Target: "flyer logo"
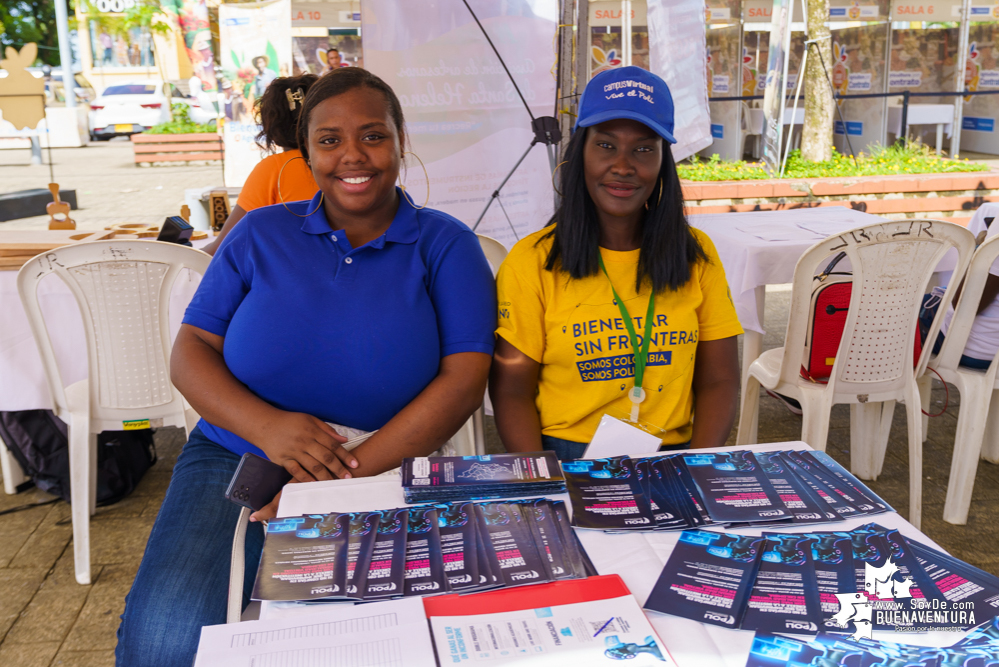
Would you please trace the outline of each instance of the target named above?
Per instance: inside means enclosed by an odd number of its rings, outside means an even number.
[[[536,579],[540,576],[538,572],[531,570],[530,572],[516,573],[511,575],[511,580],[515,581],[529,579]]]
[[[705,620],[710,620],[730,625],[734,624],[735,620],[733,616],[707,611],[704,615]]]

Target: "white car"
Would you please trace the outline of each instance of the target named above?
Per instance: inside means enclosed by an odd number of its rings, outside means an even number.
[[[89,124],[91,140],[106,140],[116,136],[127,136],[147,130],[153,126],[171,120],[171,104],[181,103],[190,107],[191,121],[202,123],[210,122],[216,118],[214,109],[201,109],[196,100],[185,98],[169,84],[154,80],[147,80],[111,85],[90,103]]]

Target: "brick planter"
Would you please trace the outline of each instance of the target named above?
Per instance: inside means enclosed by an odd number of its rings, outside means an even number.
[[[202,133],[163,135],[139,133],[131,135],[135,163],[208,161],[222,160],[223,155],[223,145],[219,136],[215,133]]]
[[[689,214],[793,209],[826,206],[844,206],[891,219],[930,218],[966,224],[980,204],[986,202],[999,202],[999,171],[984,172],[812,179],[705,182],[681,181]]]

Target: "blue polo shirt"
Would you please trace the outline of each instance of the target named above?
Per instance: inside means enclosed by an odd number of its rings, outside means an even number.
[[[322,208],[305,218],[297,217],[278,204],[249,212],[222,242],[185,314],[183,322],[225,338],[224,359],[232,374],[255,394],[280,409],[311,414],[323,420],[367,431],[381,428],[424,389],[437,375],[441,357],[461,352],[493,353],[497,309],[493,277],[475,234],[455,218],[433,209],[416,210],[403,199],[389,228],[381,237],[354,249],[344,233],[332,231]],[[202,419],[199,425],[207,437],[235,453],[264,453],[247,441]],[[301,216],[317,208],[319,194],[313,200],[286,204]]]

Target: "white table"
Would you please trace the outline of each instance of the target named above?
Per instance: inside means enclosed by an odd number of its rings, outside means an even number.
[[[949,139],[952,133],[952,126],[955,108],[953,104],[908,104],[906,126],[929,124],[936,125],[936,154],[940,156],[942,149],[942,143],[944,132]],[[887,131],[898,137],[902,134],[901,124],[902,112],[902,106],[890,105],[888,109],[888,118]]]
[[[745,119],[744,131],[747,136],[756,135],[762,136],[765,123],[765,114],[763,108],[748,108],[743,110],[747,117]],[[785,108],[783,118],[783,125],[799,126],[804,124],[804,107],[802,106],[797,109]],[[758,157],[758,147],[754,147],[753,155]],[[790,135],[787,140],[790,141]]]
[[[644,604],[679,537],[679,532],[647,532],[609,535],[600,531],[576,530],[599,574],[619,574],[640,604]],[[399,477],[382,477],[286,485],[279,507],[278,516],[294,516],[313,513],[368,511],[405,506]],[[646,612],[652,625],[680,667],[744,667],[754,635],[752,631],[732,630],[654,612]],[[817,530],[849,530],[870,522],[897,529],[903,534],[935,548],[941,548],[895,512],[868,517],[862,517],[841,522],[799,527],[780,527],[781,532],[805,532]],[[756,451],[770,451],[780,449],[810,449],[804,442],[757,444],[744,448]],[[260,618],[276,616],[269,603],[263,603]],[[764,529],[729,530],[728,532],[759,536]],[[701,451],[727,451],[722,448]],[[555,496],[564,499],[569,505],[567,496]]]
[[[985,203],[981,204],[972,217],[967,227],[976,237],[982,232],[987,231],[986,218],[999,218],[999,202],[995,203]],[[994,220],[991,224],[995,224]]]

